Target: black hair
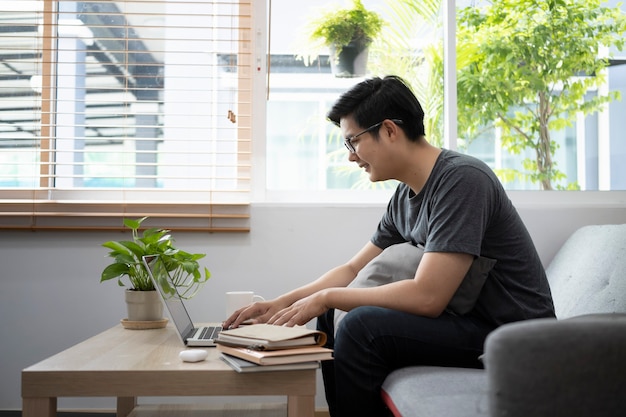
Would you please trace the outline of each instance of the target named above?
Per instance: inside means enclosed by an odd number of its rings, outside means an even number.
[[[391,75],[383,78],[376,77],[362,81],[340,96],[327,115],[328,119],[338,126],[341,118],[351,116],[359,126],[366,128],[387,119],[399,119],[404,122],[398,126],[404,130],[408,138],[415,141],[424,135],[424,112],[418,100],[406,82],[401,77]],[[373,135],[377,137],[377,131],[373,131]]]

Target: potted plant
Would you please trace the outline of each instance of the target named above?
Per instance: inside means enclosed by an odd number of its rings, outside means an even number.
[[[124,225],[131,230],[132,240],[112,241],[105,242],[101,245],[111,250],[107,255],[115,260],[103,269],[100,282],[117,279],[118,285],[125,286],[123,278],[127,276],[130,286],[125,293],[128,310],[127,322],[163,322],[162,312],[163,308],[161,299],[154,286],[143,261],[144,256],[155,255],[159,256],[171,282],[161,285],[169,292],[186,299],[193,297],[204,283],[210,278],[210,272],[205,266],[202,270],[198,262],[206,254],[192,254],[179,249],[174,246],[174,240],[169,230],[156,228],[149,228],[140,233],[139,228],[147,216],[136,220],[130,219],[124,219]]]
[[[361,0],[353,0],[352,8],[346,9],[335,9],[326,12],[311,22],[312,31],[310,36],[312,40],[322,41],[323,45],[328,46],[331,52],[331,67],[336,77],[352,77],[365,75],[366,70],[369,44],[380,34],[384,22],[378,13],[366,10]]]

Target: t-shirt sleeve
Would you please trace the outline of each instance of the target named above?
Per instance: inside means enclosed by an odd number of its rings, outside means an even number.
[[[402,190],[407,186],[400,184],[394,193],[388,204],[385,212],[380,220],[376,230],[371,239],[371,242],[379,248],[384,249],[394,244],[401,243],[408,241],[401,233],[398,229],[395,222],[396,220],[394,214],[401,206],[405,206],[406,203],[402,201],[406,193]]]
[[[428,209],[428,230],[425,245],[425,252],[455,252],[466,253],[476,256],[480,256],[482,243],[489,221],[493,216],[497,199],[497,187],[493,184],[493,180],[485,172],[470,165],[461,165],[447,171],[433,188],[431,196],[428,201],[427,206],[422,209]]]

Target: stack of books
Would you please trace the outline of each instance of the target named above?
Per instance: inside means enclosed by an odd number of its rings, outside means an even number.
[[[332,360],[333,350],[323,347],[327,337],[323,332],[302,327],[288,327],[265,324],[252,324],[229,330],[223,330],[216,339],[217,349],[221,352],[223,360],[238,372],[248,372],[311,369],[319,368],[319,362],[323,360]]]

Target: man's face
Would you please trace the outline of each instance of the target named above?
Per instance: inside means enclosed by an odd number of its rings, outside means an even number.
[[[385,159],[386,151],[385,130],[382,123],[364,127],[358,125],[351,116],[340,119],[340,127],[343,135],[347,143],[347,148],[352,148],[354,152],[349,151],[348,160],[356,163],[369,174],[370,181],[375,182],[390,179],[388,163]],[[377,131],[379,138],[375,139],[374,135]]]

